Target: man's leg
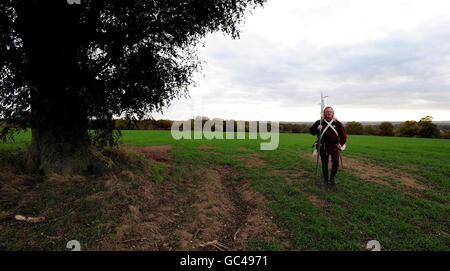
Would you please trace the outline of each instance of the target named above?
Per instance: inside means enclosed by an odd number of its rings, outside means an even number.
[[[329,154],[324,151],[322,152],[321,153],[322,168],[324,184],[328,184],[328,168]]]
[[[338,151],[335,151],[337,152],[331,154],[332,160],[332,167],[331,176],[330,180],[331,184],[335,185],[336,184],[335,177],[337,173],[339,166],[339,155],[340,155]]]

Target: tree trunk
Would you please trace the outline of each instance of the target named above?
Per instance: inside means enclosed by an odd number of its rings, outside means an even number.
[[[28,156],[27,167],[29,171],[34,171],[38,170],[42,171],[46,174],[51,173],[60,173],[64,174],[79,173],[89,170],[92,166],[93,154],[88,134],[87,125],[88,123],[87,118],[80,117],[81,114],[72,106],[65,101],[59,101],[60,105],[54,105],[52,109],[41,110],[40,106],[32,107],[32,118],[37,119],[33,122],[32,133],[32,140],[28,152]]]
[[[29,171],[41,170],[45,173],[80,173],[89,169],[95,161],[88,134],[88,122],[89,92],[86,87],[88,78],[79,63],[79,59],[86,56],[80,55],[80,48],[87,45],[80,27],[80,5],[68,5],[66,1],[40,1],[23,1],[23,5],[19,5],[17,22],[22,32],[23,45],[27,58],[27,64],[24,73],[30,88],[32,141],[29,149],[27,167]]]
[[[32,128],[32,141],[28,151],[28,159],[27,164],[28,170],[33,171],[39,170],[46,174],[53,173],[69,174],[76,173],[82,173],[88,171],[92,166],[93,154],[89,144],[86,130],[82,130],[76,131],[72,129],[68,130],[62,125],[58,129]]]

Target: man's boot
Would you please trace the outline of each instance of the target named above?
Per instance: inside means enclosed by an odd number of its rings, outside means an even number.
[[[335,176],[332,176],[330,180],[331,185],[336,185],[336,183]]]
[[[337,173],[339,165],[339,153],[334,153],[332,156],[332,164],[331,177],[330,181],[331,185],[336,185],[336,182],[335,177]]]
[[[329,174],[324,174],[323,177],[323,183],[324,185],[328,185],[329,184],[328,175]]]

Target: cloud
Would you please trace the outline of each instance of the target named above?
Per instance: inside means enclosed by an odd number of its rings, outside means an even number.
[[[282,1],[269,0],[265,8],[255,10],[242,28],[241,39],[234,40],[219,33],[208,36],[205,41],[206,46],[199,49],[199,57],[207,62],[201,74],[196,77],[199,87],[189,89],[192,99],[176,101],[176,106],[168,109],[165,116],[182,116],[196,113],[195,103],[202,103],[201,110],[203,115],[242,119],[309,120],[316,118],[320,91],[330,95],[329,102],[346,112],[341,117],[348,120],[375,120],[379,118],[406,118],[412,114],[418,116],[432,112],[436,120],[450,120],[450,112],[447,103],[450,99],[450,3],[446,1],[364,1],[360,0],[338,1],[327,0],[311,1],[288,0]]]

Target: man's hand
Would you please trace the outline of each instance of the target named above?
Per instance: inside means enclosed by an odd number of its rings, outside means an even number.
[[[342,147],[340,143],[339,142],[337,146],[340,151]]]
[[[322,125],[321,125],[319,125],[317,129],[318,129],[320,132],[323,127]]]

